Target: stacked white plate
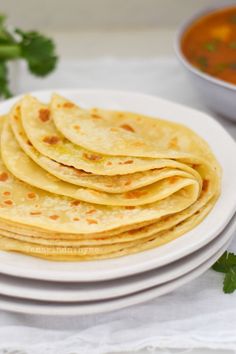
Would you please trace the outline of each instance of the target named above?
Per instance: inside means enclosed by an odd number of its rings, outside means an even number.
[[[124,92],[83,90],[69,91],[55,90],[66,97],[80,101],[83,106],[96,106],[136,112],[159,117],[188,125],[208,142],[219,161],[223,169],[222,193],[214,208],[204,221],[190,232],[164,246],[137,254],[110,260],[87,262],[52,262],[12,253],[0,252],[0,308],[6,310],[29,313],[51,315],[71,315],[88,314],[109,311],[140,303],[165,294],[192,280],[208,269],[221,255],[225,251],[236,231],[236,192],[236,145],[233,140],[217,122],[206,114],[154,97]],[[6,113],[16,99],[12,99],[1,105],[0,114]],[[43,100],[47,100],[51,92],[37,92],[37,97]]]

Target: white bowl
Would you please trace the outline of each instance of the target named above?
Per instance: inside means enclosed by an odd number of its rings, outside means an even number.
[[[175,40],[174,47],[178,58],[183,65],[193,85],[196,89],[198,93],[207,106],[220,115],[231,120],[236,121],[236,112],[235,108],[236,98],[236,85],[228,83],[222,80],[218,79],[203,72],[199,70],[190,63],[185,56],[182,51],[181,46],[181,42],[183,35],[187,29],[191,27],[194,22],[198,19],[218,9],[230,7],[236,4],[231,2],[231,6],[222,5],[213,5],[202,10],[194,15],[181,25],[178,31]]]

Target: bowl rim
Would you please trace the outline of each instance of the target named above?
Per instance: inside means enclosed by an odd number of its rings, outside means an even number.
[[[177,57],[180,61],[188,70],[194,74],[211,83],[222,87],[228,90],[232,91],[236,91],[236,85],[232,84],[220,79],[214,77],[201,71],[192,65],[187,59],[183,53],[181,47],[181,41],[184,34],[188,28],[190,28],[193,23],[205,15],[209,14],[215,10],[221,9],[224,10],[224,9],[236,7],[236,3],[231,1],[227,4],[222,5],[218,3],[219,4],[212,5],[202,8],[189,17],[184,21],[182,23],[177,30],[174,40],[174,49]]]

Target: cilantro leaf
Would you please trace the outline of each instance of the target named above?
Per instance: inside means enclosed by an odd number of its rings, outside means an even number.
[[[11,44],[15,43],[15,39],[14,38],[11,34],[7,29],[5,24],[6,18],[6,16],[2,14],[0,14],[0,44]]]
[[[224,280],[223,290],[224,292],[230,294],[228,293],[233,293],[236,289],[236,267],[234,266],[233,268],[232,266],[226,274]]]
[[[228,252],[226,251],[218,260],[212,267],[215,271],[225,273],[230,272],[228,271],[232,268],[230,267],[236,266],[236,255],[233,253]]]
[[[36,76],[45,76],[51,72],[56,66],[58,57],[55,54],[55,47],[53,41],[47,37],[38,33],[39,32],[32,31],[28,32],[24,32],[17,28],[16,32],[21,38],[19,44],[21,48],[21,56],[27,61],[29,70]]]
[[[0,61],[0,96],[7,98],[11,97],[12,95],[9,89],[8,74],[8,70],[7,65],[5,61]]]
[[[55,69],[58,59],[55,53],[55,47],[53,41],[49,38],[35,31],[24,32],[18,29],[13,32],[9,30],[6,24],[6,17],[0,13],[0,97],[8,98],[12,95],[9,89],[7,62],[14,60],[23,59],[27,62],[29,71],[35,75],[43,77],[45,76]]]
[[[224,279],[223,288],[224,293],[233,293],[236,289],[236,256],[234,253],[228,252],[226,251],[218,260],[212,267],[212,269],[218,272],[224,273],[225,275]]]

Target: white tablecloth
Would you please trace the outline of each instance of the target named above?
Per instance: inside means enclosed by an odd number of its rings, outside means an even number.
[[[207,348],[228,349],[236,350],[236,294],[226,295],[222,292],[222,275],[210,270],[199,278],[170,294],[146,303],[126,309],[110,313],[91,316],[52,318],[54,317],[34,316],[4,312],[0,311],[0,353],[55,354],[99,354],[122,351],[132,351],[144,348],[178,348],[187,349],[203,347]],[[92,61],[78,62],[61,62],[56,73],[43,80],[34,79],[25,73],[23,67],[19,88],[20,92],[50,88],[106,88],[128,90],[154,94],[204,110],[208,110],[199,100],[178,63],[174,59],[170,58],[143,60],[115,60],[107,58]],[[222,120],[227,129],[236,137],[236,125]],[[229,247],[236,252],[236,242]]]

